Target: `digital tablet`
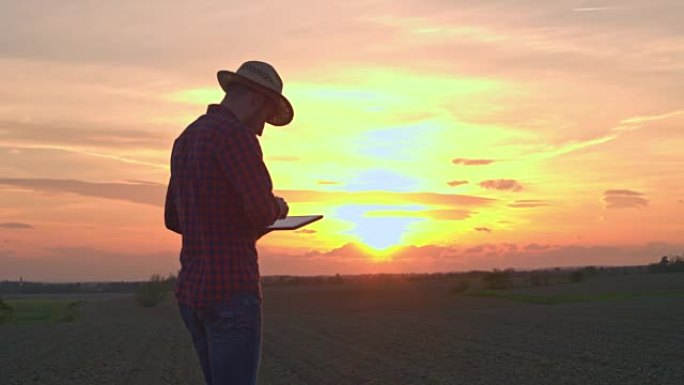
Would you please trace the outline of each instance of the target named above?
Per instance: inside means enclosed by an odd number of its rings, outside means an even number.
[[[267,230],[294,230],[307,225],[323,218],[323,215],[307,215],[305,216],[288,216],[285,218],[276,220],[271,226],[267,227]]]

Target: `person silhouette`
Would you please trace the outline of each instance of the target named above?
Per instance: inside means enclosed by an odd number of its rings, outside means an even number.
[[[266,123],[282,127],[292,121],[294,112],[290,102],[282,94],[283,82],[271,64],[259,61],[246,61],[236,72],[221,70],[216,75],[225,95],[220,104],[210,104],[206,112],[189,125],[174,141],[171,156],[171,173],[166,195],[164,220],[166,228],[182,235],[181,267],[173,290],[182,319],[191,336],[207,385],[256,384],[261,353],[262,299],[256,242],[276,220],[286,218],[290,208],[283,198],[274,195],[272,183],[257,136],[261,136]]]

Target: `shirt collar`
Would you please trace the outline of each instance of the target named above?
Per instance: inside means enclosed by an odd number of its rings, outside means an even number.
[[[224,105],[220,104],[210,104],[207,108],[207,115],[211,115],[215,116],[220,120],[224,122],[228,125],[236,127],[240,129],[244,129],[250,131],[237,117],[232,110]]]
[[[223,117],[231,119],[237,119],[237,118],[231,109],[221,104],[210,104],[207,108],[207,114],[218,114],[222,116]]]

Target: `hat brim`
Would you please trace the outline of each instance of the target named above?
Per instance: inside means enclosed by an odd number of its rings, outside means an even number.
[[[217,73],[218,81],[223,91],[227,93],[228,84],[234,81],[237,81],[262,93],[275,102],[276,109],[272,117],[268,118],[266,122],[274,126],[284,126],[288,124],[293,120],[294,112],[292,105],[283,95],[268,88],[260,84],[231,71],[222,70]]]

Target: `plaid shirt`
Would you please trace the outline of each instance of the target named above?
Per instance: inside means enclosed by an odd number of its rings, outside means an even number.
[[[254,292],[261,298],[261,290],[256,243],[261,231],[275,221],[279,214],[279,207],[272,190],[272,181],[263,160],[262,150],[255,134],[242,124],[228,108],[217,104],[208,105],[207,112],[188,126],[174,142],[171,157],[171,175],[166,195],[165,210],[165,224],[167,228],[182,235],[182,248],[180,254],[181,268],[175,286],[175,296],[178,301],[196,307],[205,306],[209,303],[227,300],[233,293]]]

